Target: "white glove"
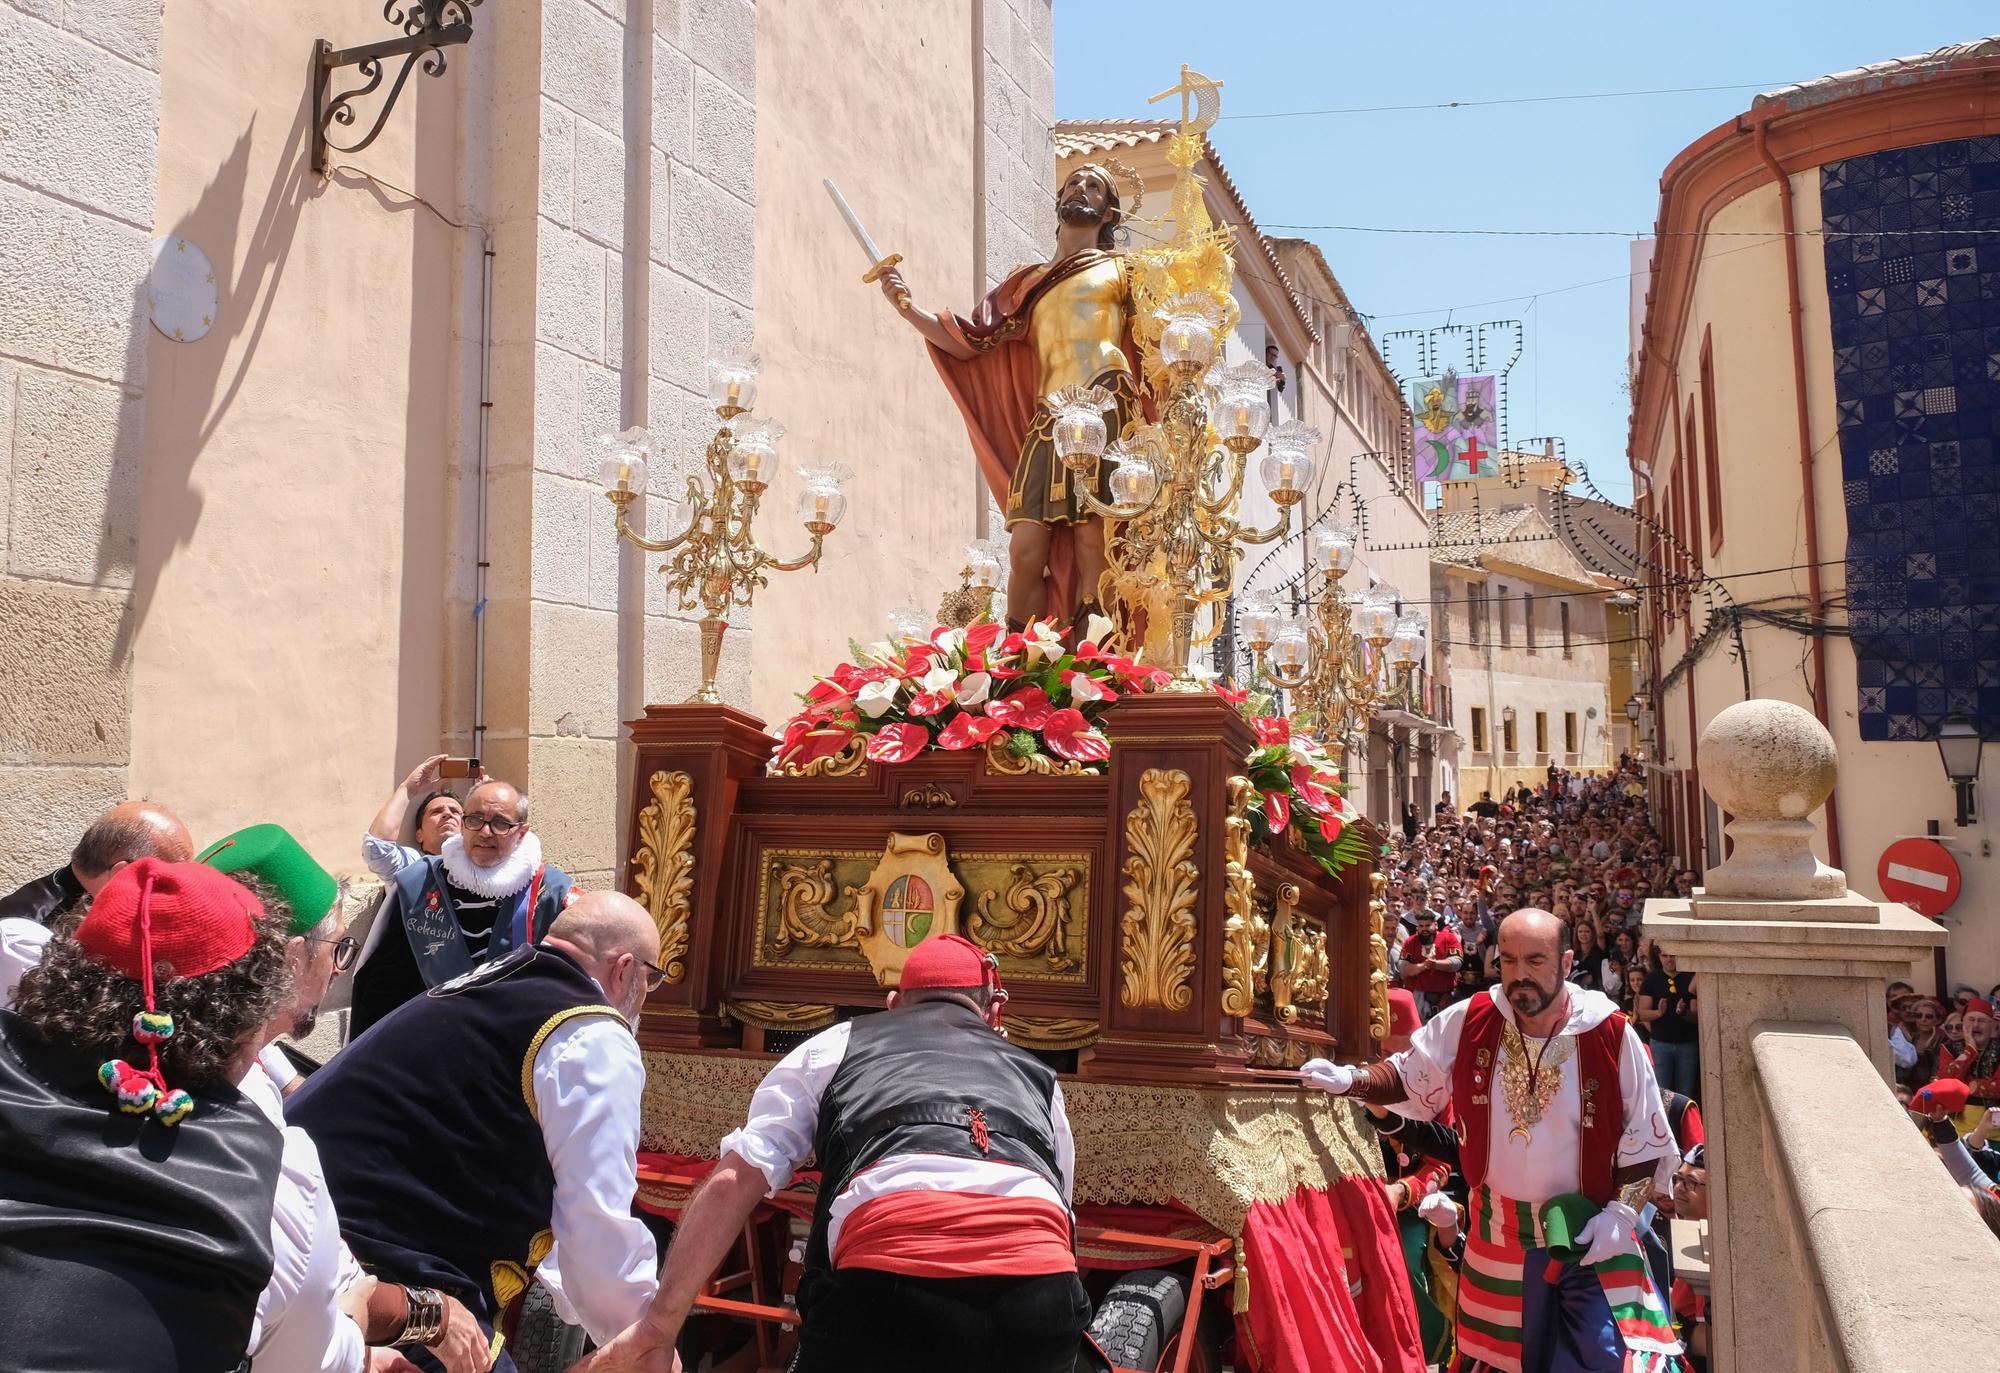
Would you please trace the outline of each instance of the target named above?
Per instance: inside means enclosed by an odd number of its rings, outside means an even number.
[[[1580,1262],[1586,1265],[1594,1265],[1618,1255],[1642,1253],[1636,1238],[1639,1227],[1638,1216],[1629,1205],[1615,1199],[1606,1204],[1600,1212],[1588,1222],[1578,1236],[1578,1241],[1588,1246]]]
[[[1418,1216],[1436,1229],[1446,1231],[1458,1227],[1458,1208],[1450,1196],[1442,1192],[1433,1192],[1422,1199],[1415,1208]]]
[[[1303,1083],[1335,1095],[1343,1095],[1352,1089],[1359,1077],[1359,1071],[1349,1066],[1336,1064],[1324,1059],[1316,1058],[1304,1063],[1299,1070]]]

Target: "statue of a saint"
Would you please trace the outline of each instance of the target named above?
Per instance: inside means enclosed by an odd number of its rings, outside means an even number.
[[[1112,437],[1140,411],[1138,351],[1132,340],[1126,259],[1114,250],[1114,229],[1137,206],[1142,184],[1131,170],[1109,160],[1078,167],[1058,190],[1056,244],[1051,261],[1014,270],[969,317],[946,312],[931,314],[909,303],[908,288],[892,266],[878,278],[888,299],[926,340],[943,381],[961,410],[985,478],[1005,511],[1011,551],[1006,618],[1017,625],[1044,614],[1078,619],[1098,610],[1099,582],[1107,566],[1104,524],[1082,504],[1075,487],[1082,481],[1100,501],[1109,502],[1109,462],[1088,473],[1072,473],[1055,454],[1047,396],[1071,384],[1099,386],[1115,398],[1115,412],[1105,416]],[[1121,188],[1131,207],[1121,210]]]

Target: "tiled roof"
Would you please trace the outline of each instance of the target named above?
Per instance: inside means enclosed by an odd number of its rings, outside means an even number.
[[[1536,520],[1538,513],[1534,506],[1515,506],[1495,510],[1463,511],[1438,514],[1434,522],[1432,536],[1432,555],[1435,561],[1471,564],[1478,552],[1511,537]]]
[[[1158,144],[1173,136],[1179,124],[1175,120],[1067,120],[1056,122],[1053,133],[1058,160],[1073,156],[1087,156],[1145,144]],[[1215,179],[1240,216],[1247,235],[1254,243],[1269,273],[1268,280],[1282,291],[1291,304],[1304,331],[1317,342],[1320,338],[1300,295],[1249,210],[1240,191],[1214,147],[1204,136],[1207,163],[1214,169]]]
[[[1791,85],[1757,96],[1752,103],[1753,109],[1780,102],[1794,109],[1812,107],[1898,85],[1914,84],[1954,64],[2000,56],[2000,35],[1945,46],[1924,54],[1885,61]]]

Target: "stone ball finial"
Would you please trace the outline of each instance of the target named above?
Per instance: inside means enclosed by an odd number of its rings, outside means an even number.
[[[1845,875],[1819,862],[1811,848],[1815,830],[1808,818],[1834,792],[1838,761],[1832,736],[1809,711],[1788,702],[1760,698],[1731,705],[1717,714],[1702,733],[1698,744],[1702,787],[1732,818],[1727,831],[1735,847],[1727,860],[1708,871],[1705,891],[1713,897],[1783,900],[1831,899],[1846,895]]]
[[[1837,761],[1833,737],[1810,712],[1788,701],[1757,699],[1733,704],[1715,715],[1701,735],[1698,745],[1703,786],[1722,808],[1741,820],[1802,820],[1821,806],[1835,789]]]

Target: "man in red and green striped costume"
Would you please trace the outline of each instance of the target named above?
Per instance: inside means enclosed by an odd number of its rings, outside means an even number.
[[[1313,1060],[1301,1069],[1305,1082],[1423,1119],[1455,1115],[1471,1203],[1456,1320],[1461,1373],[1664,1373],[1682,1368],[1681,1349],[1640,1247],[1641,1212],[1655,1188],[1664,1190],[1679,1156],[1650,1061],[1624,1017],[1605,996],[1566,981],[1573,959],[1567,925],[1549,912],[1523,908],[1500,925],[1501,984],[1445,1009],[1418,1032],[1408,1050],[1364,1067]]]

